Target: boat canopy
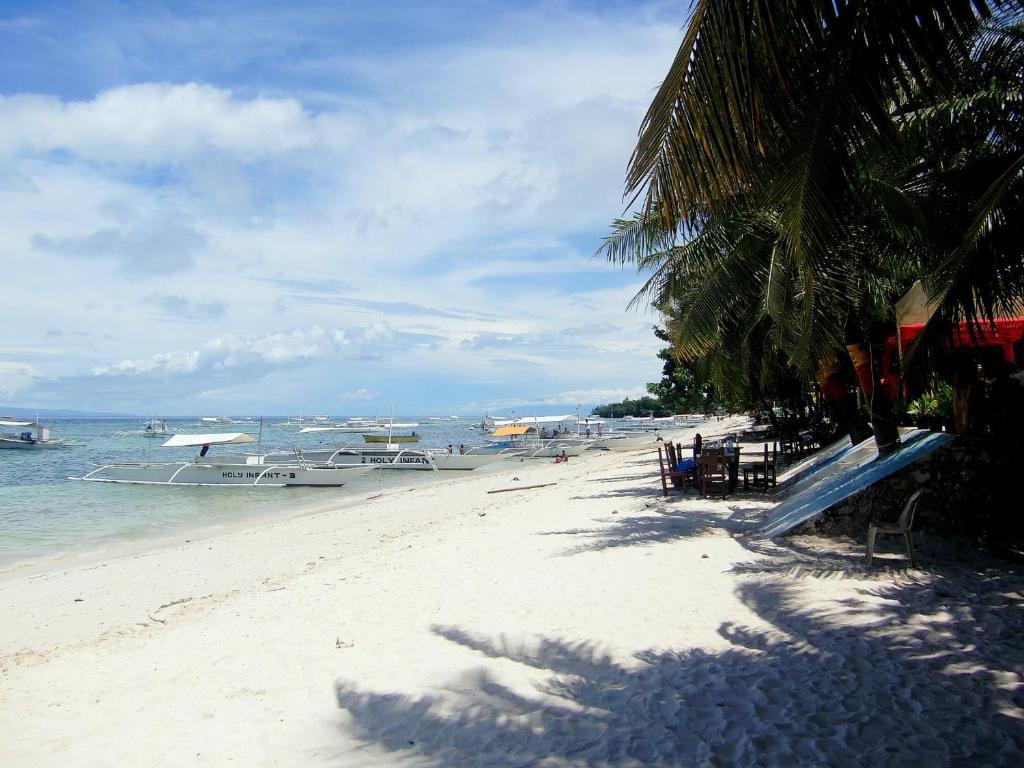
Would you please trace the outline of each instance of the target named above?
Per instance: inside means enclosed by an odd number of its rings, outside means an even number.
[[[497,428],[492,434],[496,437],[518,435],[523,435],[532,429],[532,427],[526,426],[506,426]]]
[[[555,423],[573,420],[577,417],[573,414],[558,416],[530,416],[511,419],[494,420],[494,424],[498,427],[517,424],[542,424]]]
[[[255,437],[248,433],[215,433],[211,434],[175,435],[161,445],[164,447],[194,447],[206,445],[241,444],[257,442]]]

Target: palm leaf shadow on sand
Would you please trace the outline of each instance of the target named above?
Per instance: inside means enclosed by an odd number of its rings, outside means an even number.
[[[741,537],[736,540],[748,551],[761,556],[757,559],[734,563],[729,572],[748,575],[759,574],[784,575],[788,577],[877,579],[891,581],[893,577],[907,574],[910,563],[903,557],[892,558],[882,553],[870,568],[866,565],[864,546],[850,540],[814,537],[813,544],[801,537],[781,537],[773,540]],[[925,561],[933,560],[935,554],[930,547],[919,547]]]
[[[339,704],[348,714],[348,727],[362,742],[386,751],[387,760],[425,766],[490,766],[659,764],[666,765],[1019,765],[1024,758],[1024,722],[1016,716],[1024,705],[1019,681],[1024,647],[1021,582],[1014,574],[985,573],[975,588],[928,583],[881,587],[847,603],[816,611],[799,608],[791,588],[777,582],[743,585],[737,596],[770,625],[765,629],[723,624],[719,631],[729,648],[713,653],[697,649],[647,650],[628,664],[618,663],[591,642],[542,637],[532,643],[490,639],[453,627],[434,627],[435,634],[482,656],[525,665],[546,676],[532,691],[514,690],[486,671],[472,670],[436,695],[378,694],[339,680],[336,689]]]
[[[703,507],[680,507],[664,503],[658,503],[621,517],[605,517],[594,520],[601,526],[590,528],[580,528],[541,532],[545,536],[559,535],[581,537],[586,540],[562,552],[563,556],[620,547],[656,544],[696,537],[716,529],[732,534],[748,532],[756,529],[764,513],[764,508],[707,501]]]

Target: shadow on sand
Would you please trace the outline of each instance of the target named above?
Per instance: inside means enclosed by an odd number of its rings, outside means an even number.
[[[732,534],[744,533],[756,530],[764,514],[764,508],[741,503],[733,504],[701,500],[701,506],[678,506],[660,499],[659,502],[649,502],[645,508],[619,517],[606,517],[594,519],[602,527],[569,529],[544,532],[540,535],[568,535],[585,538],[583,542],[563,552],[567,555],[618,547],[654,544],[699,536],[716,529]]]
[[[436,635],[484,657],[526,665],[541,680],[531,689],[513,689],[479,667],[432,695],[379,694],[340,680],[336,685],[337,701],[350,717],[346,727],[366,744],[388,750],[387,761],[424,766],[601,766],[625,764],[695,765],[958,765],[1017,766],[1024,762],[1024,721],[1014,716],[1024,704],[1019,684],[1024,647],[1020,580],[1003,572],[982,572],[974,584],[965,579],[948,586],[940,575],[927,583],[889,585],[824,609],[802,609],[793,588],[777,581],[739,586],[738,595],[769,627],[755,628],[723,623],[718,631],[729,647],[716,653],[697,649],[647,650],[622,664],[590,642],[547,637],[531,642],[487,638],[455,627],[434,626]]]

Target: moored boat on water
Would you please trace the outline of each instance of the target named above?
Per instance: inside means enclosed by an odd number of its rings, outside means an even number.
[[[373,469],[374,465],[346,466],[318,463],[295,455],[286,461],[267,461],[267,454],[234,454],[208,459],[207,452],[211,446],[255,443],[256,439],[249,433],[223,433],[219,434],[175,435],[162,445],[170,448],[193,447],[201,448],[198,455],[190,461],[119,463],[106,464],[74,479],[95,482],[203,486],[287,487],[292,486],[340,487],[355,477]]]
[[[50,429],[37,421],[32,422],[3,418],[0,422],[0,430],[4,428],[16,428],[21,431],[15,432],[0,431],[0,445],[0,449],[48,449],[82,447],[83,443],[71,440],[50,438]]]
[[[214,417],[201,417],[199,423],[200,426],[209,427],[226,425],[231,423],[231,419],[224,416],[216,416]]]
[[[151,419],[145,422],[142,433],[145,438],[152,438],[163,437],[169,434],[169,430],[165,421],[158,419]]]

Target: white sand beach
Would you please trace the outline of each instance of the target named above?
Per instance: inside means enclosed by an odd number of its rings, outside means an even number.
[[[724,502],[661,494],[655,454],[589,454],[567,464],[523,462],[501,471],[381,496],[344,509],[178,543],[104,562],[13,571],[0,580],[0,766],[276,766],[931,765],[1019,765],[1024,763],[1024,579],[1008,565],[926,535],[919,538],[922,569],[906,571],[895,553],[865,570],[862,546],[806,536],[764,542],[744,534],[771,503],[737,495]],[[491,489],[554,483],[543,487],[492,495]]]

